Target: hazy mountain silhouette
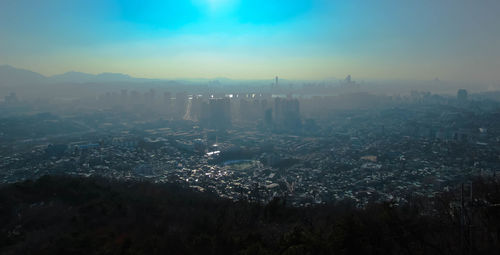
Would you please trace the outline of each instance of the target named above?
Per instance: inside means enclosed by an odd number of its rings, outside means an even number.
[[[60,82],[69,83],[88,83],[123,82],[140,82],[155,81],[151,79],[135,78],[130,76],[126,74],[116,73],[103,73],[95,75],[86,73],[78,72],[71,71],[63,74],[51,76],[49,81],[60,83]]]
[[[99,74],[91,74],[82,72],[72,71],[47,77],[35,72],[24,69],[12,67],[8,65],[0,66],[0,86],[6,87],[13,85],[55,84],[70,83],[74,84],[83,83],[114,83],[118,82],[123,83],[135,83],[158,82],[171,82],[173,80],[161,79],[136,78],[127,74],[106,72]],[[222,77],[212,78],[213,79],[203,78],[193,78],[175,79],[178,81],[185,83],[192,83],[196,84],[201,83],[212,83],[212,85],[220,84],[221,85],[232,84],[236,82],[241,83],[258,83],[267,84],[272,83],[275,79],[263,80],[241,80]],[[288,80],[280,79],[281,82],[289,82]]]
[[[23,69],[16,68],[8,65],[0,65],[0,86],[18,85],[31,84],[43,83],[47,81],[47,77],[44,76],[38,73]]]
[[[52,83],[97,83],[120,82],[144,82],[159,81],[154,79],[135,78],[126,74],[116,73],[102,73],[97,75],[73,71],[58,75],[47,77],[35,72],[24,69],[17,68],[7,65],[2,65],[0,68],[0,86],[21,85],[41,84]]]
[[[95,79],[95,75],[80,72],[70,71],[72,72],[67,72],[63,74],[55,75],[51,77],[50,78],[51,81],[56,82],[91,82]]]

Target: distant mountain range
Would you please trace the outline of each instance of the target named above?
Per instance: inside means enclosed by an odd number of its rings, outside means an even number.
[[[70,71],[60,75],[55,75],[48,78],[53,82],[64,82],[91,83],[95,83],[118,82],[146,82],[157,81],[159,80],[152,79],[138,78],[132,77],[126,74],[116,73],[103,73],[95,75],[86,73]]]
[[[2,65],[0,68],[0,85],[9,85],[28,84],[32,84],[45,82],[48,78],[38,73],[23,69],[19,69],[8,65]]]
[[[160,81],[153,79],[135,78],[125,74],[117,73],[102,73],[97,75],[73,71],[58,75],[47,77],[35,72],[24,69],[17,68],[7,65],[0,65],[0,85],[8,86],[9,85],[24,85],[35,84],[58,83],[101,83],[124,82],[145,82]]]
[[[167,82],[171,82],[174,80],[166,79],[157,79],[139,78],[131,77],[130,75],[118,73],[110,73],[92,74],[72,71],[57,75],[50,76],[48,77],[32,71],[13,67],[9,65],[0,65],[0,86],[23,85],[48,84],[65,83],[71,83],[75,84],[80,83],[114,83],[118,82],[125,83]],[[212,83],[212,85],[239,84],[249,84],[247,83],[267,85],[274,83],[274,77],[267,79],[244,80],[232,79],[223,77],[211,78],[194,78],[174,79],[184,84],[201,84]],[[285,84],[292,82],[292,80],[280,79],[280,83]]]

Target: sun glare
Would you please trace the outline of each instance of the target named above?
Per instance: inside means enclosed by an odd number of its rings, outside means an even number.
[[[236,5],[237,1],[238,0],[196,0],[196,3],[204,8],[211,13],[213,13],[226,12],[230,10]]]

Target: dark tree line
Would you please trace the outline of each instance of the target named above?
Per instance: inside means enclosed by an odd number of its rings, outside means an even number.
[[[275,199],[266,205],[242,201],[236,202],[218,198],[212,194],[195,192],[173,184],[153,184],[145,182],[120,182],[99,178],[80,178],[64,176],[46,176],[38,180],[0,186],[0,254],[7,254],[497,254],[500,250],[500,191],[500,184],[494,181],[476,181],[473,185],[473,195],[470,199],[470,185],[465,185],[463,200],[461,188],[438,195],[433,199],[412,197],[407,204],[396,206],[392,203],[373,203],[362,210],[347,202],[304,208],[294,208],[287,205],[286,199]]]

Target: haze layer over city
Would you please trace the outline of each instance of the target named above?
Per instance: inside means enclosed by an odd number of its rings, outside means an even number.
[[[0,2],[0,219],[0,253],[13,254],[95,253],[258,254],[357,254],[362,253],[414,254],[490,254],[500,249],[499,232],[500,108],[500,2],[491,0],[419,1],[265,1],[257,0],[121,1],[5,0]]]

